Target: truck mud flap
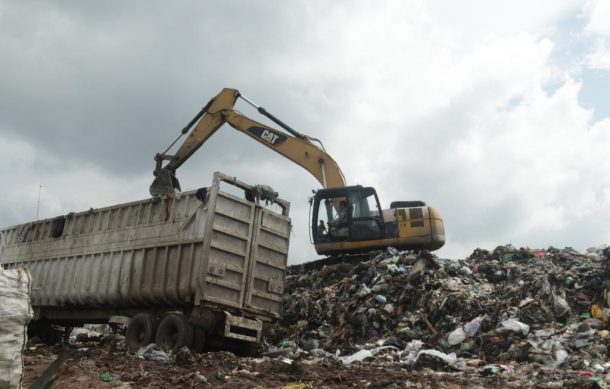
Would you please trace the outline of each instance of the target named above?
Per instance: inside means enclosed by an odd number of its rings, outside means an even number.
[[[262,332],[262,321],[254,319],[250,319],[238,316],[231,315],[229,312],[224,311],[225,316],[224,337],[257,343],[260,341]]]

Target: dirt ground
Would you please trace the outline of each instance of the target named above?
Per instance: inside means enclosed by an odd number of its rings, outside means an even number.
[[[64,361],[58,372],[57,378],[51,387],[68,389],[101,388],[271,388],[299,389],[304,388],[346,388],[357,387],[380,388],[400,388],[404,387],[427,388],[570,387],[599,387],[588,377],[562,371],[544,371],[531,368],[486,376],[477,371],[467,372],[440,372],[423,366],[408,369],[397,363],[355,363],[347,367],[332,359],[302,358],[298,360],[291,360],[285,357],[240,357],[228,352],[210,352],[199,354],[188,354],[183,358],[176,357],[171,362],[160,362],[142,359],[134,355],[128,355],[117,342],[105,341],[63,345],[47,346],[40,344],[29,344],[25,354],[24,387],[29,387],[51,364],[60,355],[64,355]]]

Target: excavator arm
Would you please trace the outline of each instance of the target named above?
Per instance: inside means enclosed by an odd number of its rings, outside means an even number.
[[[345,179],[339,167],[330,155],[322,148],[313,143],[314,139],[295,131],[269,113],[263,108],[256,105],[240,94],[238,90],[225,88],[207,104],[183,131],[184,135],[196,121],[197,124],[174,155],[163,153],[157,154],[155,158],[157,162],[155,173],[156,178],[151,187],[151,194],[160,194],[172,191],[174,186],[179,186],[175,177],[175,171],[225,123],[304,168],[316,178],[324,188],[340,187],[345,186]],[[246,117],[234,109],[235,102],[240,97],[253,106],[262,114],[266,116],[285,129],[288,133],[280,131]],[[174,179],[171,188],[169,187],[168,174]],[[166,165],[162,166],[164,159],[169,161]]]

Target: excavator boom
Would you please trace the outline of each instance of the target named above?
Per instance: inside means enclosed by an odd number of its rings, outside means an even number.
[[[157,165],[155,175],[159,176],[158,172],[162,168],[174,175],[176,170],[225,123],[304,168],[316,178],[324,188],[345,186],[345,179],[338,165],[330,155],[322,148],[315,145],[310,137],[296,132],[262,108],[257,106],[247,99],[241,96],[236,89],[225,88],[205,106],[195,119],[199,118],[199,120],[184,142],[174,155],[160,154],[156,155]],[[257,108],[260,112],[288,130],[290,134],[279,131],[245,116],[234,109],[235,102],[240,97]],[[159,183],[155,182],[151,187],[151,193],[155,186],[159,192]],[[170,160],[165,166],[161,167],[161,160]],[[165,188],[160,189],[170,191],[174,188]]]

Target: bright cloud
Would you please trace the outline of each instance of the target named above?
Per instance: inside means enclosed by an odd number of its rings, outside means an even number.
[[[585,33],[593,39],[594,43],[592,46],[591,52],[587,60],[588,67],[595,69],[610,70],[610,2],[601,0],[591,0],[585,9],[588,16],[588,22],[584,30]]]

